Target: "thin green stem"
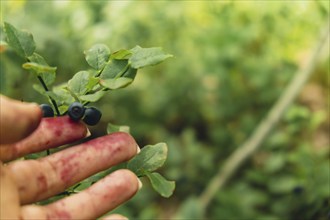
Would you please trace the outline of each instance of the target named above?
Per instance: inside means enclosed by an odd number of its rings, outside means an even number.
[[[119,78],[123,76],[129,68],[129,63],[127,63],[127,64],[124,68],[115,78]]]
[[[48,96],[52,103],[55,109],[57,116],[60,116],[60,111],[59,113],[58,107],[55,100],[50,96]],[[37,76],[38,79],[42,85],[46,92],[49,91],[49,90],[46,84],[42,78],[41,76]]]

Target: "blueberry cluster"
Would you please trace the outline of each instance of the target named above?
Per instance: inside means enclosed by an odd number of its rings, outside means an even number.
[[[82,119],[87,125],[95,125],[99,122],[102,115],[102,114],[97,108],[93,107],[84,107],[81,103],[77,102],[73,102],[69,107],[68,110],[68,114],[70,118],[74,121],[78,121]],[[40,106],[42,110],[43,113],[43,117],[54,117],[54,112],[51,106],[47,104],[41,104]]]

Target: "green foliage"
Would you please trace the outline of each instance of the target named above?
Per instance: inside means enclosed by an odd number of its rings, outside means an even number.
[[[32,56],[36,48],[35,42],[34,42],[32,34],[25,31],[20,31],[10,24],[5,22],[4,25],[8,40],[8,44],[17,52],[17,54],[23,57],[27,57]]]
[[[51,66],[57,66],[57,83],[69,80],[77,70],[87,69],[89,64],[80,62],[84,57],[77,52],[86,50],[96,43],[112,46],[110,60],[120,60],[112,64],[120,69],[127,65],[126,61],[132,52],[121,48],[134,48],[135,44],[147,49],[154,45],[161,45],[176,56],[171,61],[143,69],[145,74],[134,75],[134,69],[125,72],[135,83],[125,89],[101,95],[93,94],[89,98],[105,97],[97,103],[104,113],[103,124],[105,128],[108,122],[129,125],[140,146],[166,139],[169,148],[166,169],[157,171],[165,176],[176,181],[176,190],[171,198],[165,200],[156,196],[148,187],[143,187],[141,192],[129,202],[113,211],[124,214],[133,219],[170,219],[179,208],[181,219],[192,217],[198,218],[197,199],[224,161],[251,133],[279,96],[297,69],[302,65],[316,41],[320,28],[329,19],[329,1],[318,0],[314,1],[245,1],[193,1],[189,2],[171,1],[132,2],[108,1],[69,1],[63,3],[27,1],[22,7],[9,3],[3,4],[4,19],[21,27],[26,27],[38,36],[38,47]],[[328,78],[329,54],[325,49],[323,59],[319,62],[310,84],[315,85],[322,93],[310,92],[313,101],[305,101],[301,96],[295,103],[256,154],[234,177],[222,192],[218,193],[207,212],[208,219],[325,219],[329,205],[329,122],[326,95],[329,88]],[[21,61],[8,50],[1,57],[1,92],[16,98],[32,101],[45,101],[31,91],[27,81],[34,81],[19,69]],[[106,70],[105,78],[115,77],[116,73]],[[293,192],[300,187],[304,190],[297,195]],[[105,131],[94,130],[101,135]],[[28,14],[21,13],[23,8]],[[143,186],[149,186],[147,180]]]

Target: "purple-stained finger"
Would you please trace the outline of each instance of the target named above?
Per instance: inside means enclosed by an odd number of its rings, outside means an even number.
[[[71,120],[68,116],[61,116],[63,117],[43,118],[38,127],[31,135],[20,141],[12,144],[8,144],[0,146],[0,159],[5,162],[21,157],[28,154],[42,151],[48,149],[71,143],[86,137],[88,131],[86,126],[80,122],[75,122]]]
[[[41,159],[37,160],[14,161],[7,166],[11,171],[18,185],[20,200],[22,204],[34,202],[47,198],[63,191],[70,186],[96,173],[109,168],[115,165],[128,160],[134,156],[137,152],[136,142],[128,133],[118,132],[91,140],[87,142],[66,149]],[[30,181],[24,181],[28,179]]]
[[[84,219],[95,219],[110,211],[131,198],[139,189],[139,185],[138,180],[134,173],[128,170],[117,170],[91,186],[87,189],[81,192],[64,198],[49,205],[44,206],[28,205],[23,206],[21,215],[23,219],[41,219],[63,219],[67,220]]]
[[[45,207],[48,210],[46,211],[48,219],[57,219],[64,215],[68,217],[68,219],[94,219],[110,211],[129,199],[139,190],[137,177],[131,171],[125,170],[118,170],[96,183],[86,190],[66,198]]]

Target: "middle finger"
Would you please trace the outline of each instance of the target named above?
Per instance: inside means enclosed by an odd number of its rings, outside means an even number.
[[[113,134],[97,138],[51,155],[41,159],[35,160],[17,161],[10,163],[7,167],[12,173],[14,178],[18,184],[19,193],[21,204],[25,204],[42,200],[56,194],[61,192],[70,186],[94,174],[133,157],[137,152],[137,145],[134,139],[127,133],[118,132]]]

